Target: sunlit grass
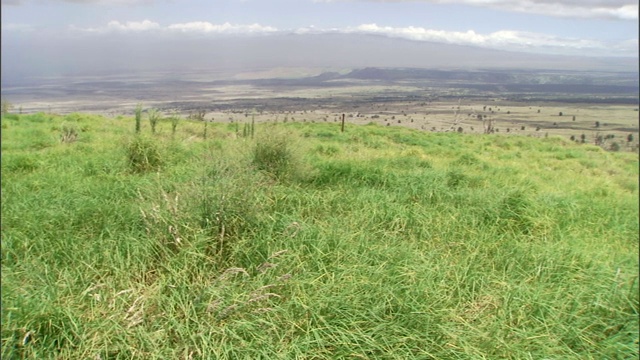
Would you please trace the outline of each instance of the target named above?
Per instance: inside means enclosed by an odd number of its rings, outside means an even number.
[[[155,134],[145,127],[136,136],[133,118],[112,119],[82,114],[63,116],[36,114],[2,119],[2,358],[126,359],[133,358],[264,358],[531,359],[552,358],[575,359],[632,358],[638,356],[638,154],[612,153],[552,137],[546,139],[419,132],[398,127],[351,126],[342,134],[337,123],[256,124],[255,139],[236,135],[234,125],[209,123],[205,140],[203,122],[181,121],[174,134],[171,120],[158,122]],[[147,136],[163,165],[133,172],[126,147],[138,136]],[[78,129],[75,142],[61,140],[67,123]]]

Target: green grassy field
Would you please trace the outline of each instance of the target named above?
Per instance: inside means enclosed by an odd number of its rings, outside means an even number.
[[[179,121],[174,135],[169,120],[160,122],[154,135],[145,117],[139,136],[132,117],[107,118],[81,114],[59,116],[40,113],[31,115],[6,115],[2,120],[2,359],[12,359],[626,359],[638,357],[638,201],[639,154],[606,152],[597,146],[576,144],[566,139],[428,132],[374,125],[348,126],[343,134],[335,123],[256,123],[254,138],[248,125],[207,123]]]

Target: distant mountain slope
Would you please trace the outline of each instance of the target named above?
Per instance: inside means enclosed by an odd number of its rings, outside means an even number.
[[[54,44],[47,40],[27,37],[2,39],[2,84],[23,82],[30,77],[120,74],[159,71],[182,72],[200,68],[204,71],[236,73],[250,70],[282,67],[353,68],[364,69],[351,73],[351,78],[394,80],[426,77],[433,79],[440,77],[449,80],[469,80],[465,78],[450,78],[450,76],[471,76],[479,81],[479,76],[486,76],[485,81],[509,81],[509,75],[494,73],[457,74],[433,71],[427,73],[415,70],[389,71],[380,68],[401,68],[445,70],[512,69],[611,71],[638,72],[638,58],[604,58],[548,55],[501,51],[475,47],[397,39],[372,35],[346,34],[322,34],[288,35],[275,35],[251,37],[232,36],[212,38],[171,38],[150,42],[141,37],[131,35],[97,41],[80,36],[60,41]],[[324,78],[336,77],[336,74],[323,74]]]
[[[356,69],[338,78],[343,79],[376,80],[390,82],[411,80],[416,81],[424,80],[439,81],[450,83],[463,81],[467,83],[482,84],[508,84],[549,85],[577,85],[584,84],[596,86],[609,86],[613,85],[625,87],[631,90],[638,87],[640,83],[636,72],[611,72],[573,71],[523,70],[502,70],[498,69],[484,70],[441,70],[410,68],[382,68],[368,67],[361,69]],[[327,73],[326,77],[333,76]]]

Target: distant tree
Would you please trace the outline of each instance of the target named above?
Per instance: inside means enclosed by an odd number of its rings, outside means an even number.
[[[616,152],[620,150],[620,144],[617,142],[613,142],[610,147],[610,150]]]
[[[539,109],[538,108],[537,113],[540,113],[542,111]]]
[[[597,145],[599,146],[604,144],[604,139],[602,135],[597,135],[595,138],[595,145]]]
[[[572,116],[572,121],[576,121],[576,116],[574,116],[576,115]]]
[[[600,122],[598,121],[595,122],[595,127],[598,128],[600,127]]]
[[[563,116],[563,112],[559,112],[559,116]]]
[[[575,141],[575,135],[571,135],[570,139],[571,141]]]
[[[507,114],[510,114],[510,111],[507,111]]]
[[[585,134],[581,134],[581,142],[584,143],[586,142],[586,136]]]
[[[629,134],[627,137],[627,141],[630,143],[633,142],[634,138],[633,134]]]
[[[462,127],[458,127],[457,132],[459,133],[463,133],[463,128]]]

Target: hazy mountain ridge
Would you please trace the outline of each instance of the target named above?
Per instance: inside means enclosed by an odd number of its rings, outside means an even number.
[[[263,87],[337,87],[354,85],[354,80],[361,85],[407,85],[428,88],[460,88],[486,92],[523,93],[603,94],[632,96],[639,94],[639,83],[637,74],[612,72],[606,73],[556,71],[552,72],[544,70],[442,70],[411,68],[384,68],[368,67],[353,70],[345,74],[326,72],[316,76],[291,79],[284,78],[212,81],[211,85],[225,85],[242,84]]]
[[[107,76],[136,75],[145,72],[184,73],[203,68],[203,76],[214,73],[226,72],[230,74],[270,68],[286,67],[365,69],[352,74],[351,78],[376,76],[369,68],[386,69],[401,68],[406,70],[374,70],[380,75],[392,79],[425,77],[437,79],[438,70],[508,69],[515,70],[528,69],[574,71],[612,71],[638,73],[638,58],[615,58],[564,56],[502,51],[476,47],[389,38],[381,36],[350,34],[317,34],[295,35],[291,34],[256,37],[244,37],[232,36],[183,40],[171,38],[151,43],[138,36],[125,36],[97,41],[82,37],[61,41],[54,47],[49,39],[14,38],[2,40],[2,87],[20,85],[29,81],[33,83],[45,77]],[[335,78],[337,74],[325,74],[314,80],[327,80]],[[431,69],[431,73],[420,71],[406,69]],[[498,82],[502,75],[494,74]],[[439,73],[447,77],[451,73]]]
[[[577,84],[610,85],[639,86],[638,73],[628,72],[609,72],[605,73],[558,71],[552,72],[545,70],[442,70],[411,68],[395,68],[391,69],[377,68],[356,69],[340,78],[350,78],[368,80],[398,81],[403,80],[433,80],[456,81],[467,81],[477,83],[518,84]]]

